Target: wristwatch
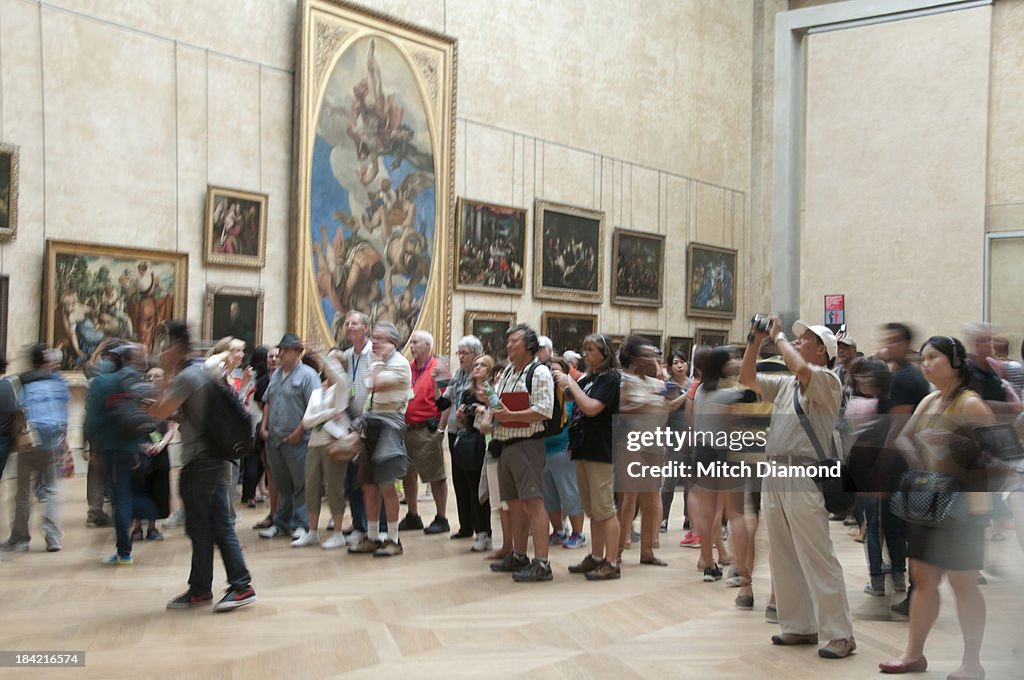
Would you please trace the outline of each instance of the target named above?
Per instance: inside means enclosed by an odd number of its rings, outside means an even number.
[[[779,331],[776,335],[774,339],[774,341],[776,344],[781,341],[786,341],[786,336],[784,332],[783,331]]]

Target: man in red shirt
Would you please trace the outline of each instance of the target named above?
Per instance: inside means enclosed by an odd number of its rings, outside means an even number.
[[[450,527],[446,514],[448,486],[442,448],[443,434],[439,427],[444,420],[435,403],[438,394],[435,381],[450,377],[447,366],[432,354],[433,339],[430,333],[420,330],[412,332],[409,342],[409,348],[412,355],[412,396],[406,408],[406,452],[411,463],[404,479],[404,493],[409,512],[399,525],[401,531],[422,529],[427,534],[450,533]],[[430,525],[425,528],[418,512],[418,478],[430,485],[436,508],[436,516]]]

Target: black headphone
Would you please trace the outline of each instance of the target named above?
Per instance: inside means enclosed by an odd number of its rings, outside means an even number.
[[[952,356],[951,361],[951,367],[954,369],[960,369],[963,363],[962,358],[958,357],[956,340],[950,336],[945,337],[950,341],[951,345]]]
[[[528,326],[523,328],[523,338],[524,344],[528,352],[532,354],[536,354],[540,348],[538,335],[535,330]]]

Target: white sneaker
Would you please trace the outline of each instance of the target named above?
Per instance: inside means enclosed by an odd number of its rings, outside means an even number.
[[[184,525],[184,510],[179,510],[174,513],[166,520],[162,524],[163,528],[168,529],[177,528]]]
[[[353,530],[345,539],[346,544],[350,546],[354,546],[359,544],[364,540],[365,534],[358,530]]]
[[[265,538],[269,539],[278,537],[284,535],[286,532],[276,525],[261,530],[257,533],[261,538]]]
[[[470,550],[473,552],[485,552],[492,549],[492,540],[489,535],[478,533]]]
[[[339,548],[346,546],[346,537],[340,532],[335,532],[321,544],[322,549],[327,550]]]
[[[318,531],[307,531],[303,533],[291,543],[291,547],[295,548],[312,546],[320,543]]]
[[[297,540],[301,538],[309,531],[300,527],[295,528],[292,533],[292,538]]]

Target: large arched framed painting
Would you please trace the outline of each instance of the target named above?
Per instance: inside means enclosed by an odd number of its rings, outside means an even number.
[[[448,347],[451,326],[452,256],[454,189],[453,181],[456,45],[453,39],[344,2],[317,0],[303,0],[301,7],[296,145],[296,198],[294,204],[290,328],[315,342],[333,345],[343,342],[343,319],[350,309],[367,313],[373,321],[392,321],[400,329],[403,345],[415,328],[432,332],[436,347]]]

